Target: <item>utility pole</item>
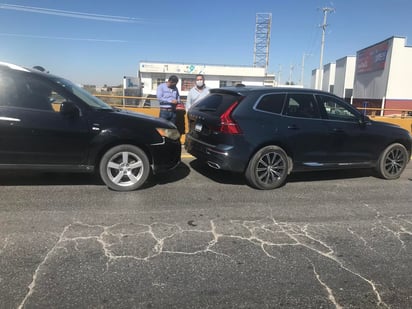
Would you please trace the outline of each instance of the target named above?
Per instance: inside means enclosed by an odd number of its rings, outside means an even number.
[[[303,87],[304,85],[304,73],[305,61],[305,57],[307,56],[311,56],[311,54],[308,54],[304,53],[302,57],[301,73],[300,83]]]
[[[281,77],[282,71],[282,67],[279,63],[278,79],[278,86],[281,85]]]
[[[322,28],[322,37],[321,44],[320,59],[319,72],[318,89],[322,89],[323,69],[323,54],[325,41],[325,37],[326,27],[328,26],[327,21],[327,14],[333,12],[334,12],[334,8],[327,7],[323,7],[325,8],[322,8],[323,14],[323,24],[319,26]]]
[[[293,74],[294,66],[293,64],[290,65],[289,80],[289,85],[292,85],[292,78]]]

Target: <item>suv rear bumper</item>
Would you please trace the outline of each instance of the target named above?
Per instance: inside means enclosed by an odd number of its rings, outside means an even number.
[[[243,153],[238,150],[232,145],[223,145],[225,144],[214,145],[208,144],[198,140],[187,134],[185,141],[185,147],[186,151],[201,161],[205,162],[211,167],[217,169],[225,170],[235,172],[244,172],[247,163],[247,159],[238,155]]]

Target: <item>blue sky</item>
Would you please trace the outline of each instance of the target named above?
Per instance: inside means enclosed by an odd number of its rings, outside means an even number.
[[[270,46],[269,72],[276,74],[281,70],[281,81],[287,81],[292,71],[292,81],[300,81],[302,58],[305,53],[305,86],[309,85],[311,71],[319,66],[321,35],[320,25],[323,21],[322,7],[333,7],[336,11],[328,15],[323,64],[333,62],[345,56],[354,55],[359,50],[393,36],[412,38],[412,0],[336,0],[332,1],[312,0],[265,0],[243,1],[235,0],[181,1],[87,0],[18,0],[5,2],[0,0],[0,60],[30,67],[40,64],[51,72],[81,84],[114,85],[121,84],[123,76],[136,76],[140,61],[155,61],[229,65],[253,65],[256,13],[272,13],[272,22]]]

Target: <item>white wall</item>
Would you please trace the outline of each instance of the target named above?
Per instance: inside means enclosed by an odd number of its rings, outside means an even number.
[[[406,38],[394,38],[393,43],[393,48],[391,58],[389,75],[387,89],[386,94],[386,98],[393,99],[412,99],[412,47],[406,45]]]
[[[313,71],[312,69],[311,82],[310,87],[313,89],[318,89],[319,75],[319,69],[314,69]]]
[[[330,86],[333,85],[334,85],[335,79],[335,74],[336,64],[334,63],[330,63],[325,65],[324,64],[323,73],[322,86],[322,90],[325,91],[329,92],[330,90]]]
[[[182,79],[194,79],[196,74],[204,74],[206,79],[206,85],[211,88],[220,88],[220,81],[227,81],[227,86],[232,86],[232,82],[241,83],[250,86],[264,86],[266,80],[272,81],[273,85],[274,75],[268,74],[267,76],[263,68],[246,67],[212,66],[195,66],[187,68],[189,65],[150,63],[146,62],[144,63],[140,63],[140,68],[139,75],[144,87],[142,90],[143,96],[156,94],[153,81],[159,78],[166,80],[170,75],[175,74],[179,79],[177,86],[181,95],[186,96],[189,91],[181,91],[181,83]]]
[[[264,68],[245,66],[226,66],[194,64],[185,64],[163,63],[141,62],[139,66],[139,72],[145,72],[175,74],[194,74],[217,75],[226,75],[252,77],[256,76],[265,77],[265,70]]]
[[[347,56],[336,61],[335,80],[333,93],[338,96],[343,98],[345,97],[345,93],[347,89],[353,89],[356,61],[356,56]]]

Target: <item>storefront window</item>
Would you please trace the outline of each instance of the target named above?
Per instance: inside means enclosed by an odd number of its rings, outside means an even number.
[[[184,78],[186,79],[182,79],[182,83],[181,90],[184,91],[188,91],[193,87],[195,83],[195,79],[193,78]]]

